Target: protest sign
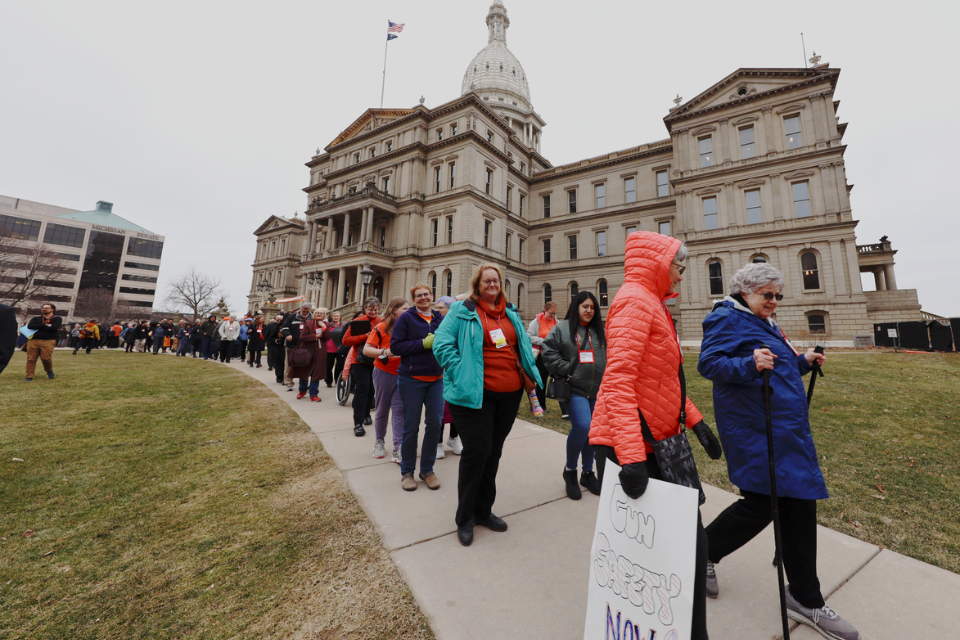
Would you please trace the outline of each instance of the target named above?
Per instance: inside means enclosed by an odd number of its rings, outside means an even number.
[[[697,522],[699,496],[696,490],[656,480],[650,480],[644,495],[634,501],[623,492],[618,477],[620,467],[607,460],[591,554],[591,566],[584,640],[689,640],[691,631]]]

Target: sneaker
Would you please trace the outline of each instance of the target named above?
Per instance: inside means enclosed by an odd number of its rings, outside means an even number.
[[[582,494],[577,482],[577,474],[576,470],[570,470],[564,469],[562,476],[565,481],[566,489],[566,493],[569,498],[573,500],[581,500]]]
[[[455,455],[462,455],[463,446],[459,436],[454,438],[448,438],[446,442],[447,446],[452,450]]]
[[[714,563],[707,561],[706,568],[706,597],[713,599],[717,599],[719,592],[719,587],[716,575]]]
[[[439,489],[441,485],[439,480],[435,474],[431,472],[424,474],[422,471],[419,475],[420,479],[424,481],[430,490],[435,490]]]
[[[406,491],[413,491],[417,489],[417,485],[412,473],[402,474],[401,488]]]
[[[356,424],[354,428],[354,433],[356,437],[361,437],[365,435],[365,431],[364,427],[360,424]]]
[[[580,480],[580,485],[588,490],[595,495],[600,495],[600,485],[598,479],[593,471],[585,471],[581,473]]]
[[[789,588],[786,591],[786,601],[787,615],[791,619],[811,627],[825,637],[836,640],[859,640],[861,636],[853,626],[844,620],[827,605],[815,609],[804,607],[793,598]]]
[[[373,458],[381,459],[385,457],[384,439],[377,439],[374,446],[373,453]]]
[[[33,380],[33,378],[31,377],[26,377],[25,376],[24,381],[28,382]]]
[[[445,453],[441,444],[438,443],[437,448],[436,459],[441,459],[445,458]]]
[[[400,465],[402,461],[401,455],[399,450],[394,450],[392,454],[391,461],[392,462],[397,464]]]
[[[562,419],[569,419],[569,414],[567,413],[562,413],[561,418]]]
[[[56,376],[54,372],[50,371],[51,372],[47,372],[47,375],[48,379],[55,379]]]
[[[311,402],[321,402],[321,399],[317,396],[311,396],[310,399]]]
[[[296,399],[301,399],[307,395],[307,392],[303,391],[299,391],[297,394]]]
[[[288,388],[286,389],[288,392],[292,392],[293,390],[293,386],[291,385],[286,387]]]
[[[370,415],[366,415],[363,422],[363,425],[368,426],[372,425],[372,420]]]

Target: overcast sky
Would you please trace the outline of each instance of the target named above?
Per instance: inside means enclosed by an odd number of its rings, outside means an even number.
[[[306,209],[307,161],[369,107],[379,107],[387,19],[407,25],[399,38],[389,43],[385,107],[412,107],[423,95],[429,108],[459,97],[465,67],[486,43],[487,0],[230,2],[4,2],[0,14],[0,194],[87,211],[100,199],[115,203],[114,212],[166,237],[157,300],[160,307],[167,282],[190,266],[221,279],[234,311],[245,311],[255,249],[254,230],[271,214],[290,216]],[[955,20],[960,10],[945,2],[884,3],[652,2],[505,0],[509,16],[508,45],[525,68],[535,109],[546,121],[541,153],[556,165],[668,137],[662,119],[678,93],[687,101],[740,67],[801,67],[804,60],[799,32],[805,32],[807,58],[815,51],[834,67],[843,68],[836,92],[841,122],[850,122],[844,140],[859,245],[888,234],[896,250],[898,287],[918,289],[924,311],[960,317],[957,259],[960,222],[956,195],[947,198],[958,179],[955,121],[958,98]]]

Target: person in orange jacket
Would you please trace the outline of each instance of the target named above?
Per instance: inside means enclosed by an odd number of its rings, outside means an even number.
[[[636,232],[627,237],[624,285],[618,290],[607,316],[607,364],[597,398],[588,440],[596,452],[597,473],[602,484],[605,462],[609,459],[622,467],[619,476],[621,488],[630,498],[638,498],[644,493],[649,478],[662,479],[651,443],[646,441],[642,432],[642,422],[646,422],[652,436],[658,441],[678,434],[681,429],[680,420],[685,412],[685,425],[693,429],[711,457],[717,459],[721,456],[720,444],[691,400],[683,394],[683,358],[673,320],[666,303],[679,294],[674,290],[682,280],[687,249],[678,239],[651,232]],[[707,538],[698,512],[691,640],[708,639],[706,623],[706,590]]]

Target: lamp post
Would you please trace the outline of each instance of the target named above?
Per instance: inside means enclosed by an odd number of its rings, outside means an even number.
[[[363,297],[365,301],[367,294],[367,290],[370,283],[372,279],[375,274],[369,267],[364,267],[364,269],[360,272],[362,280],[363,288]]]

